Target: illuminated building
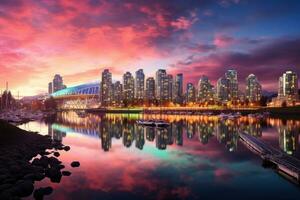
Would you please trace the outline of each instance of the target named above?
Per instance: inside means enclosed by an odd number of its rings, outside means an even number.
[[[166,91],[165,92],[166,95],[165,100],[171,101],[173,96],[172,93],[173,95],[173,76],[169,74],[168,74],[165,80],[164,87]]]
[[[101,90],[101,92],[100,96],[101,102],[103,106],[109,106],[112,100],[112,75],[107,68],[102,73]]]
[[[113,85],[112,89],[113,95],[113,101],[115,105],[120,105],[122,104],[123,96],[123,87],[121,83],[119,82],[121,81],[116,81]]]
[[[166,70],[160,69],[156,72],[155,88],[156,92],[156,98],[159,100],[164,100],[165,95],[166,97],[165,90],[166,87],[165,84],[166,81],[165,80],[167,75],[166,74]]]
[[[149,77],[148,79],[147,77],[146,84],[146,100],[150,100],[150,101],[155,99],[155,81],[153,77]]]
[[[145,77],[144,73],[142,69],[138,69],[140,70],[136,71],[135,76],[135,98],[139,100],[143,100],[145,95],[144,94],[144,90],[145,90],[144,86],[145,82]]]
[[[277,98],[273,98],[271,104],[270,102],[269,106],[292,106],[296,104],[299,100],[298,91],[298,77],[296,73],[291,71],[287,71],[279,78],[278,87],[278,94]]]
[[[213,99],[213,87],[210,82],[207,76],[203,76],[199,79],[198,86],[198,93],[197,97],[199,102],[206,102]]]
[[[175,103],[180,103],[178,104],[182,103],[183,99],[183,74],[180,73],[175,76],[174,85],[173,95],[173,99]]]
[[[283,73],[282,77],[280,77],[279,82],[279,89],[278,96],[281,97],[286,97],[288,101],[296,101],[298,98],[298,78],[296,73],[291,71],[285,71],[287,72]]]
[[[195,102],[196,92],[196,90],[193,84],[192,83],[188,83],[187,85],[186,100],[188,103],[191,102]]]
[[[217,83],[216,94],[218,101],[223,102],[227,102],[229,99],[229,80],[227,78],[223,77],[222,77],[218,79]]]
[[[261,96],[262,88],[257,78],[254,74],[250,74],[246,79],[246,99],[251,103],[255,102],[259,102],[261,100]]]
[[[229,100],[237,100],[238,98],[238,81],[237,74],[236,70],[228,70],[225,74],[225,78],[228,79],[229,83],[228,92],[229,90]]]
[[[123,76],[123,97],[125,101],[132,102],[134,99],[134,79],[131,73],[130,72],[126,72]]]

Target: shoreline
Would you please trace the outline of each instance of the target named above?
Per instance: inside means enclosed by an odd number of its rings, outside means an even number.
[[[35,181],[40,181],[47,177],[53,182],[59,183],[63,175],[72,173],[67,171],[62,171],[65,167],[58,158],[60,154],[59,151],[63,150],[67,151],[71,148],[63,145],[60,141],[52,140],[49,136],[45,136],[38,134],[35,132],[29,132],[21,129],[2,120],[0,120],[0,199],[16,199],[29,196],[33,194],[33,198],[38,199],[42,199],[44,195],[49,195],[52,193],[53,189],[49,187],[35,189],[34,184]]]

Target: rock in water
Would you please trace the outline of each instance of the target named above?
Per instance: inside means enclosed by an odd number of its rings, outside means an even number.
[[[73,161],[71,164],[72,167],[79,167],[80,165],[81,164],[77,161]]]
[[[70,176],[71,174],[71,172],[67,171],[62,171],[62,175],[65,176]]]
[[[56,157],[59,157],[60,155],[60,153],[58,152],[54,152],[54,154],[52,154]]]
[[[70,149],[70,147],[69,146],[65,146],[64,149],[65,151],[69,151]]]

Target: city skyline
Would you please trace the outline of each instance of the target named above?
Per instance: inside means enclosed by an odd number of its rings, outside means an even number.
[[[63,75],[65,84],[69,86],[91,81],[98,80],[101,72],[108,67],[115,75],[115,80],[121,80],[124,71],[135,71],[143,67],[145,73],[154,78],[157,69],[166,69],[175,79],[176,74],[181,73],[185,76],[184,87],[188,83],[198,84],[198,80],[201,75],[207,75],[214,86],[227,69],[236,69],[239,73],[241,80],[245,80],[248,75],[253,73],[257,75],[264,90],[271,91],[277,91],[277,77],[289,69],[300,75],[300,62],[298,54],[300,50],[300,43],[298,23],[300,16],[299,9],[300,1],[291,1],[287,4],[282,1],[247,1],[233,0],[211,1],[192,1],[187,2],[177,1],[125,1],[121,3],[95,0],[73,3],[69,1],[36,1],[15,0],[0,2],[0,40],[1,57],[0,62],[0,89],[5,90],[6,80],[14,96],[19,92],[21,96],[33,95],[47,92],[47,87],[44,87],[55,74]]]
[[[158,69],[155,74],[155,77],[150,77],[143,73],[143,69],[138,69],[135,74],[128,71],[124,72],[122,81],[113,81],[113,74],[108,69],[104,69],[99,83],[87,83],[67,88],[63,83],[63,78],[57,74],[55,75],[52,83],[53,87],[49,89],[49,96],[60,99],[70,97],[70,99],[59,103],[58,107],[65,108],[73,107],[74,105],[86,107],[97,105],[103,107],[154,106],[164,105],[167,106],[195,106],[206,107],[211,106],[232,107],[230,106],[247,107],[272,106],[281,107],[290,106],[299,104],[298,75],[292,71],[286,71],[278,79],[277,87],[278,95],[270,97],[263,97],[263,89],[258,77],[250,73],[244,81],[240,81],[238,71],[231,69],[226,71],[218,80],[216,85],[212,84],[209,78],[204,75],[200,76],[197,86],[192,83],[187,83],[184,90],[184,75],[180,73],[173,76],[163,69]],[[239,85],[244,82],[246,87],[242,89]],[[88,98],[93,101],[89,103],[85,102]],[[62,89],[56,91],[55,86]],[[78,97],[84,98],[81,101]]]

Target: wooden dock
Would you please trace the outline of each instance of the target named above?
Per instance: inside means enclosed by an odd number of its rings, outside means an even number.
[[[300,160],[287,154],[286,153],[267,144],[258,138],[255,137],[245,133],[240,133],[240,138],[243,143],[252,151],[257,154],[262,158],[264,162],[267,162],[273,165],[279,172],[289,176],[293,179],[299,184],[300,182]]]

